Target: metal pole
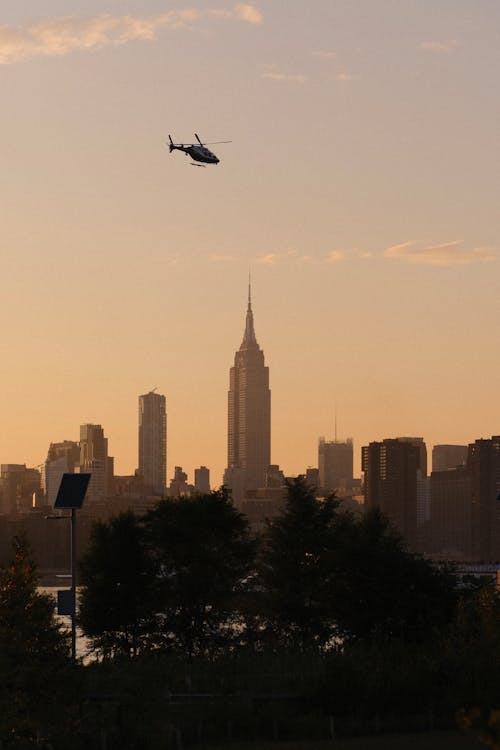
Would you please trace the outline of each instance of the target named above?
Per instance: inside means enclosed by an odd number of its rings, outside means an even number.
[[[76,548],[76,509],[72,507],[71,512],[71,586],[72,598],[71,621],[71,654],[74,662],[76,659],[76,563],[77,559]]]

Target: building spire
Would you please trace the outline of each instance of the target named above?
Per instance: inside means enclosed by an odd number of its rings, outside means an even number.
[[[252,308],[251,301],[251,282],[250,271],[249,271],[248,294],[248,302],[246,316],[246,322],[244,335],[240,350],[254,348],[259,348],[258,345],[255,334]]]

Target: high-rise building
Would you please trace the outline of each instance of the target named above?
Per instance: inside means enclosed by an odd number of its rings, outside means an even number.
[[[455,468],[459,466],[465,466],[467,462],[468,449],[468,445],[434,445],[432,452],[432,472],[444,471]]]
[[[188,476],[180,466],[174,466],[174,476],[170,483],[168,491],[168,496],[172,498],[189,497],[193,495],[195,491],[194,486],[188,483]]]
[[[32,468],[27,468],[25,464],[2,464],[0,467],[0,514],[12,514],[29,511],[33,504],[33,494],[40,492],[41,482],[41,476],[39,470]]]
[[[242,500],[246,491],[264,487],[266,472],[271,462],[271,447],[270,443],[271,427],[271,395],[269,387],[269,368],[265,366],[264,355],[256,340],[251,299],[251,290],[249,284],[248,302],[244,335],[240,348],[235,354],[234,366],[230,370],[230,386],[228,396],[228,465],[224,479],[225,484],[231,489],[235,502]]]
[[[458,466],[443,470],[434,470],[430,476],[431,494],[431,508],[429,548],[432,555],[437,559],[452,561],[474,561],[471,546],[472,529],[471,518],[472,505],[471,498],[471,472],[467,466]]]
[[[108,440],[104,436],[102,425],[86,424],[80,426],[80,452],[79,471],[83,473],[90,473],[91,477],[86,495],[86,501],[104,500],[110,493],[113,474],[113,458],[108,456]]]
[[[205,494],[210,494],[210,471],[206,466],[201,466],[195,469],[194,474],[194,485],[196,493]]]
[[[158,494],[163,494],[166,487],[166,457],[167,431],[166,401],[165,396],[152,391],[144,395],[139,396],[138,460],[138,472],[141,477],[145,487]]]
[[[351,488],[353,477],[353,442],[351,437],[344,441],[326,441],[324,437],[320,437],[318,449],[319,487],[327,494],[335,492],[340,496],[348,494]]]
[[[407,441],[398,439],[386,439],[381,442],[373,442],[362,448],[362,470],[364,474],[365,504],[366,508],[377,507],[386,515],[408,544],[409,548],[414,551],[418,548],[417,527],[417,489],[418,471],[421,459],[419,446]]]
[[[48,452],[44,467],[44,487],[47,505],[53,505],[55,501],[63,473],[73,473],[80,460],[80,445],[75,441],[66,440],[58,443],[51,443]]]
[[[490,439],[479,439],[469,446],[467,463],[471,477],[471,516],[472,538],[472,556],[475,561],[489,563],[494,563],[500,561],[500,436],[494,436]]]
[[[427,450],[425,442],[423,437],[398,437],[397,440],[401,442],[407,442],[415,446],[419,449],[419,458],[418,469],[422,478],[427,477]]]

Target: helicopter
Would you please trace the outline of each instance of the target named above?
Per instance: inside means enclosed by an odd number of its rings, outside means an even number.
[[[207,164],[218,164],[220,160],[213,152],[208,149],[204,143],[200,140],[199,136],[195,132],[195,137],[198,143],[190,144],[175,144],[172,139],[171,135],[169,133],[169,149],[170,153],[175,150],[179,150],[190,156],[193,160],[193,166],[204,166]],[[212,143],[229,143],[231,141],[220,141]],[[199,162],[203,162],[203,164],[194,164],[195,161]],[[213,145],[211,142],[209,145]]]

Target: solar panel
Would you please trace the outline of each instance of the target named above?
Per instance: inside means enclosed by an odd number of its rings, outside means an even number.
[[[62,477],[54,506],[55,509],[79,509],[82,507],[90,479],[91,473],[65,473]]]

